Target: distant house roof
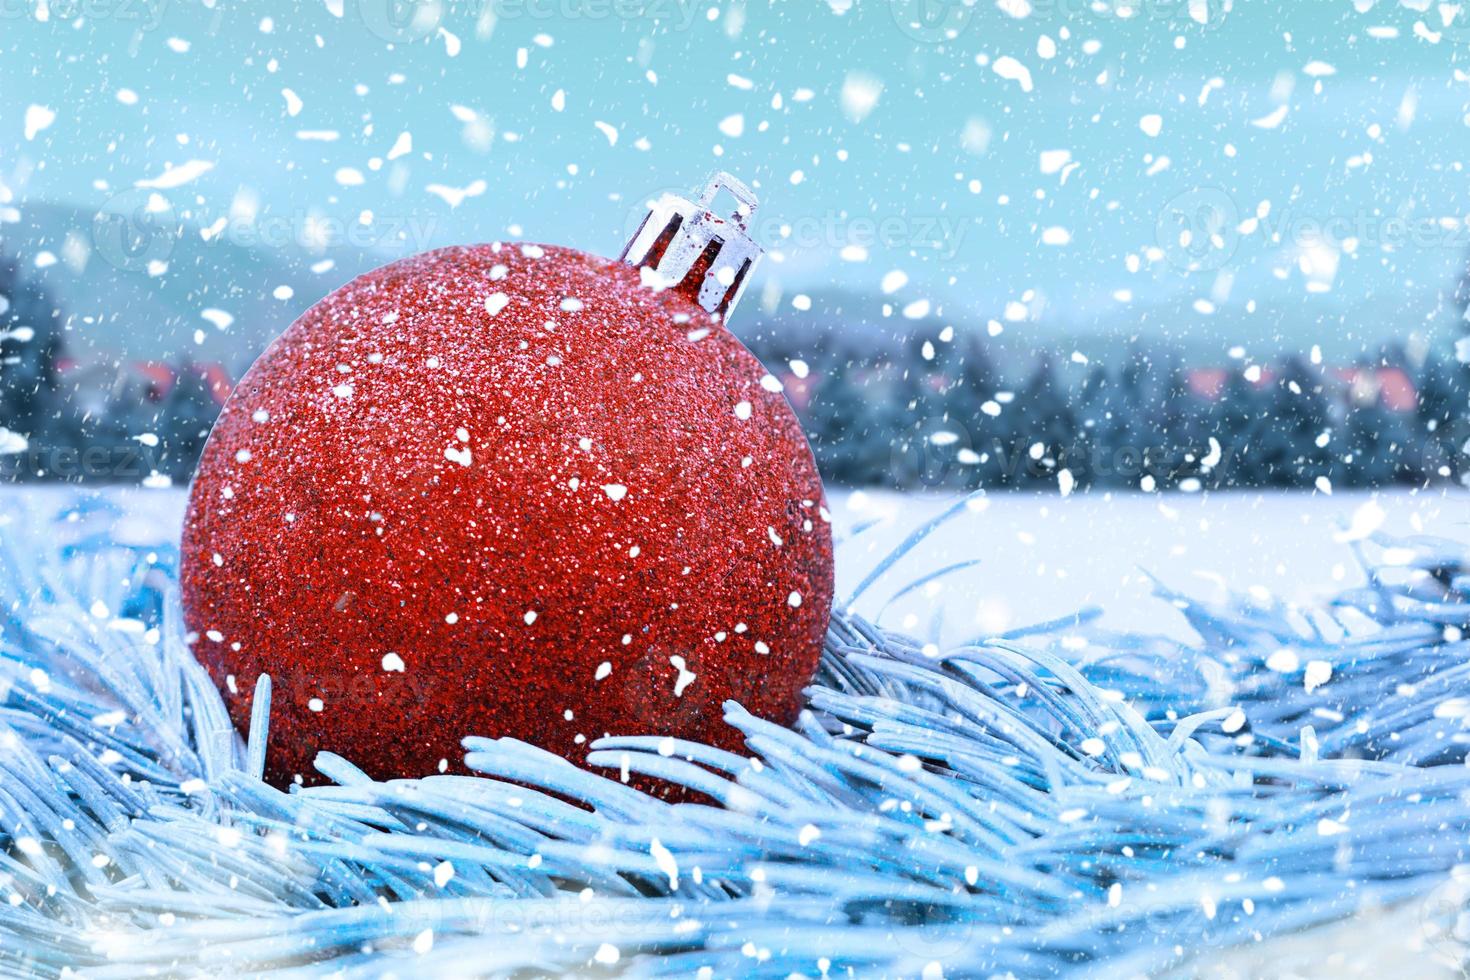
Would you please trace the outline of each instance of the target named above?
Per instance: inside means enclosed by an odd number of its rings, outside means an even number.
[[[1379,404],[1391,411],[1405,413],[1416,411],[1418,404],[1418,394],[1413,378],[1403,368],[1350,366],[1327,370],[1326,378],[1338,380],[1338,396],[1358,404]],[[1197,396],[1212,401],[1219,400],[1233,372],[1224,368],[1197,368],[1188,370],[1186,378],[1189,390]],[[1263,368],[1258,379],[1251,383],[1258,388],[1272,384],[1278,375],[1271,369]]]
[[[155,361],[133,361],[126,364],[123,371],[140,380],[146,387],[149,400],[155,402],[167,397],[177,383],[180,370],[195,373],[204,380],[215,403],[222,406],[232,391],[233,382],[226,368],[218,362],[186,364],[181,370],[170,363]],[[104,364],[65,357],[57,360],[57,371],[63,374],[88,373],[111,369]]]

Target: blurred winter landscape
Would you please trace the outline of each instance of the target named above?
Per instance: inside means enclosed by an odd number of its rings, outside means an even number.
[[[650,196],[691,190],[717,167],[746,178],[763,199],[752,226],[768,253],[732,326],[781,382],[814,444],[839,534],[838,597],[846,596],[907,534],[978,488],[986,493],[868,588],[856,608],[940,648],[1101,607],[1106,628],[1191,639],[1184,617],[1152,594],[1154,580],[1199,598],[1311,604],[1364,581],[1353,546],[1372,533],[1470,540],[1470,366],[1463,364],[1470,288],[1470,192],[1464,155],[1470,115],[1470,35],[1460,6],[1407,0],[1266,5],[1217,0],[747,3],[673,0],[620,4],[351,0],[243,5],[187,0],[62,5],[53,1],[0,6],[0,517],[58,510],[79,493],[100,493],[125,510],[118,536],[142,544],[176,542],[185,489],[216,413],[253,359],[296,315],[357,274],[426,249],[467,241],[540,240],[616,256]],[[1421,903],[1230,957],[1206,951],[1189,976],[1428,974]]]
[[[781,381],[805,424],[827,481],[840,485],[927,491],[985,488],[1140,490],[1454,485],[1470,475],[1470,382],[1454,351],[1465,330],[1470,201],[1463,182],[1464,34],[1458,6],[1379,2],[1244,7],[1225,0],[1147,0],[1141,3],[923,2],[697,5],[675,0],[614,4],[353,0],[241,10],[208,1],[16,6],[7,13],[0,123],[0,472],[14,480],[185,483],[219,404],[268,341],[324,294],[368,269],[439,245],[501,239],[543,240],[616,256],[651,196],[692,190],[716,166],[740,174],[762,198],[750,229],[769,253],[732,325]]]

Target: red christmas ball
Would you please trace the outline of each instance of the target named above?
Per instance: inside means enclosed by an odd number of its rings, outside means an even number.
[[[515,736],[582,763],[591,741],[606,734],[670,734],[737,749],[739,738],[722,720],[722,702],[731,697],[765,718],[791,721],[817,662],[830,609],[833,576],[830,528],[813,456],[777,382],[727,330],[722,320],[758,254],[734,223],[710,213],[673,198],[649,217],[624,264],[553,246],[501,244],[448,248],[389,264],[333,292],[289,327],[242,378],[210,436],[192,487],[182,542],[182,603],[197,655],[221,688],[237,727],[246,730],[256,679],[269,673],[274,685],[266,776],[277,785],[311,777],[317,752],[337,752],[379,779],[458,769],[464,735]]]

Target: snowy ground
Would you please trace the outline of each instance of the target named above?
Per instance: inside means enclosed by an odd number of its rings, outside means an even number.
[[[916,579],[948,564],[978,558],[982,562],[899,600],[883,614],[883,623],[949,642],[1063,616],[1089,604],[1105,608],[1104,623],[1115,628],[1188,636],[1181,616],[1152,596],[1145,569],[1176,588],[1204,598],[1222,598],[1227,589],[1266,592],[1288,599],[1312,602],[1363,580],[1346,540],[1376,526],[1393,535],[1432,534],[1470,543],[1470,493],[1392,491],[1377,494],[1227,493],[1194,496],[1078,495],[1066,498],[1005,493],[979,498],[875,583],[858,607],[876,616],[891,596]],[[1426,952],[1422,903],[1414,903],[1244,949],[1210,953],[1177,975],[1219,978],[1277,977],[1455,976]],[[839,537],[838,596],[845,596],[907,533],[948,508],[960,498],[860,492],[833,492],[830,503]],[[118,534],[141,543],[176,538],[186,495],[182,490],[114,489],[107,494],[128,512]],[[74,491],[56,488],[0,489],[0,515],[26,501],[43,513],[70,498]],[[876,519],[878,523],[852,537],[853,530]]]
[[[1470,492],[1392,490],[1335,494],[1234,492],[1203,495],[1078,495],[1067,498],[1001,492],[974,502],[874,585],[858,608],[871,614],[907,584],[945,565],[975,559],[981,562],[895,603],[883,621],[928,636],[935,608],[943,609],[943,641],[996,633],[1069,614],[1089,604],[1105,609],[1104,624],[1119,629],[1189,635],[1180,616],[1151,594],[1150,573],[1174,588],[1205,599],[1222,599],[1227,591],[1267,593],[1289,601],[1309,602],[1364,580],[1346,540],[1374,527],[1393,535],[1429,534],[1470,543]],[[877,517],[884,522],[838,546],[838,591],[845,595],[907,532],[955,503],[956,497],[914,497],[859,491],[833,494],[832,508],[839,533]]]

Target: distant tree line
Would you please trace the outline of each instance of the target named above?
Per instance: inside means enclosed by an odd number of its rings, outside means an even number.
[[[1470,478],[1470,369],[1442,350],[1416,360],[1396,345],[1348,366],[1324,366],[1300,357],[1265,366],[1236,361],[1221,370],[1190,369],[1174,354],[1137,347],[1111,365],[1041,356],[1016,382],[1003,379],[978,339],[963,340],[939,330],[888,353],[859,350],[835,337],[820,338],[798,351],[774,343],[758,344],[767,365],[800,363],[804,379],[788,369],[784,377],[826,479],[839,484],[899,488],[1054,487],[1199,490],[1232,487],[1359,487],[1456,481]]]
[[[797,342],[781,331],[756,332],[752,347],[786,384],[827,480],[840,485],[920,489],[994,487],[1034,488],[1207,489],[1230,487],[1354,487],[1470,481],[1470,370],[1445,349],[1414,357],[1397,345],[1349,365],[1327,366],[1296,357],[1274,365],[1231,360],[1228,367],[1205,372],[1168,350],[1138,346],[1106,365],[1074,355],[1060,362],[1046,355],[1003,376],[986,352],[985,339],[921,323],[889,349],[833,331]],[[187,359],[167,365],[70,364],[64,355],[64,311],[46,291],[21,275],[15,263],[0,260],[0,480],[185,483],[190,477],[223,397],[223,379]],[[1462,311],[1470,296],[1469,281],[1455,291]]]

